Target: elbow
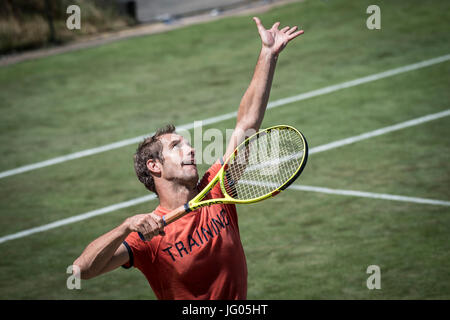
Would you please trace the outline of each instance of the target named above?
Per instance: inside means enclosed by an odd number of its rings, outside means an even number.
[[[235,130],[236,130],[242,133],[246,137],[250,136],[258,131],[260,127],[260,122],[256,119],[247,119],[237,122]]]
[[[260,127],[263,120],[266,107],[259,103],[255,104],[252,104],[246,107],[242,105],[239,108],[237,118],[236,126],[243,129],[244,131],[249,130],[254,130],[258,131]]]
[[[91,271],[88,265],[87,265],[80,256],[80,258],[79,258],[73,262],[73,274],[77,277],[82,280],[86,280],[94,278],[95,276]]]
[[[80,275],[80,279],[83,280],[88,280],[94,278],[94,276],[90,274],[90,273],[86,271],[82,271]]]

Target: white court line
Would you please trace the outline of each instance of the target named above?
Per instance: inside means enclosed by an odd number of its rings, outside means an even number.
[[[28,236],[32,234],[45,231],[73,223],[87,219],[100,215],[136,205],[142,203],[150,201],[156,199],[156,195],[153,194],[137,198],[127,201],[116,204],[92,211],[82,214],[74,216],[64,219],[56,221],[52,223],[29,229],[16,233],[5,236],[0,238],[0,243],[2,243],[11,240]]]
[[[137,204],[156,199],[156,196],[152,194],[116,204],[103,208],[64,219],[38,227],[25,230],[12,234],[6,236],[0,237],[0,243],[2,243],[14,239],[25,237],[36,233],[48,230],[72,223],[117,210],[133,206]],[[352,137],[335,142],[316,147],[311,149],[309,153],[316,153],[340,147],[356,141],[359,141],[404,128],[408,126],[417,125],[429,121],[448,116],[450,110],[446,110],[446,111],[400,123],[396,125],[372,131],[365,134]],[[438,204],[449,203],[446,201],[436,200],[387,195],[364,192],[359,192],[359,195],[377,195],[382,199],[387,199],[386,196],[395,197],[405,199],[420,199],[420,201],[427,201],[426,204]],[[333,189],[319,188],[330,194]],[[350,192],[357,193],[358,191],[339,190],[342,192]],[[315,188],[316,192],[320,192],[318,187],[307,187],[309,188]],[[387,130],[387,128],[396,128],[392,129]],[[398,200],[402,202],[407,200]],[[435,115],[441,115],[438,117]],[[410,124],[406,126],[405,124]],[[314,191],[310,189],[309,191]]]
[[[446,110],[438,113],[432,114],[411,120],[394,125],[382,128],[359,135],[343,139],[330,143],[315,147],[309,150],[309,154],[320,152],[336,148],[370,138],[378,136],[395,131],[403,129],[409,127],[417,125],[430,121],[445,117],[450,115],[450,109]]]
[[[297,190],[314,192],[330,194],[338,195],[359,197],[388,200],[408,202],[433,205],[450,206],[450,201],[446,201],[430,199],[404,196],[387,194],[376,193],[368,192],[364,192],[352,190],[334,189],[293,184],[287,188]]]
[[[411,120],[394,125],[382,128],[359,135],[335,141],[330,143],[315,147],[311,148],[308,153],[312,154],[336,148],[363,140],[382,135],[391,132],[403,129],[409,127],[414,126],[430,121],[442,118],[450,115],[450,108],[441,112],[436,113],[421,117]],[[302,153],[294,153],[296,154],[289,155],[277,160],[274,160],[254,165],[249,167],[248,171],[256,170],[268,165],[275,164],[275,162],[283,162],[298,157]]]
[[[393,69],[353,80],[330,86],[308,92],[294,96],[277,100],[269,103],[267,109],[275,108],[283,105],[308,99],[340,90],[385,78],[410,71],[419,69],[450,60],[450,54],[442,56],[416,63]],[[57,164],[76,159],[112,150],[141,142],[144,138],[154,134],[150,133],[132,138],[123,140],[109,144],[81,151],[39,162],[0,172],[0,179],[22,173]],[[216,123],[237,117],[237,112],[231,112],[216,117],[208,118],[203,120],[203,125],[207,125]],[[179,125],[176,128],[189,130],[194,128],[194,123]]]
[[[360,197],[378,199],[390,200],[397,201],[410,202],[424,204],[447,206],[450,206],[450,201],[446,201],[430,199],[414,197],[403,196],[397,195],[366,192],[352,190],[334,189],[302,185],[292,184],[286,189],[293,189],[297,190],[314,192],[330,194],[339,195]],[[254,185],[275,188],[279,187],[279,184],[267,182],[254,181],[250,180],[242,180],[239,182],[250,185]]]

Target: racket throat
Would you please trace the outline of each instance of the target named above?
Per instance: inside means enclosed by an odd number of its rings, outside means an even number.
[[[192,210],[189,205],[189,203],[185,203],[184,205],[184,209],[186,213],[188,213],[192,211]]]
[[[192,210],[188,204],[185,204],[172,211],[163,217],[163,220],[166,226],[178,219],[182,217],[189,212],[193,211]]]

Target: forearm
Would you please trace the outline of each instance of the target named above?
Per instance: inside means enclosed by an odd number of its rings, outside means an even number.
[[[126,238],[130,232],[128,218],[126,221],[114,229],[98,238],[89,244],[80,256],[73,264],[76,265],[80,268],[81,273],[80,278],[86,279],[94,277],[100,274],[112,258],[118,248]]]
[[[280,53],[290,41],[303,33],[303,30],[297,31],[297,25],[291,28],[287,26],[279,30],[280,22],[275,22],[271,29],[265,29],[258,17],[253,17],[257,27],[261,40],[262,46],[251,82],[242,99],[238,110],[236,126],[228,144],[226,151],[223,158],[227,159],[238,145],[247,137],[260,129],[267,106],[277,61]]]
[[[242,99],[238,110],[237,121],[237,127],[246,130],[251,129],[258,130],[262,122],[268,102],[273,79],[278,55],[274,54],[269,50],[263,47],[260,52],[253,76],[249,86]]]

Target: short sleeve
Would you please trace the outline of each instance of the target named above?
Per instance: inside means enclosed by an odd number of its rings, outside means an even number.
[[[123,243],[127,249],[129,254],[129,262],[121,266],[126,269],[127,269],[133,266],[141,270],[144,266],[146,261],[152,260],[152,251],[150,250],[149,243],[141,240],[137,232],[131,232],[128,236]]]
[[[121,266],[126,269],[127,269],[131,268],[134,264],[134,256],[132,251],[130,247],[126,241],[123,242],[123,243],[126,248],[128,252],[129,257],[129,261],[125,264]]]
[[[220,158],[207,170],[200,181],[198,185],[198,190],[201,190],[206,187],[209,182],[213,179],[220,170],[222,168],[223,162],[222,158]],[[214,198],[219,198],[224,197],[219,184],[216,184],[210,192],[211,196]]]
[[[198,190],[202,190],[215,176],[223,166],[223,160],[224,159],[220,158],[208,169],[200,181],[198,185]],[[221,204],[229,213],[232,220],[236,222],[236,227],[238,224],[238,219],[236,207],[234,204]],[[219,183],[213,187],[208,195],[206,195],[206,198],[223,198],[224,195],[220,187]]]

